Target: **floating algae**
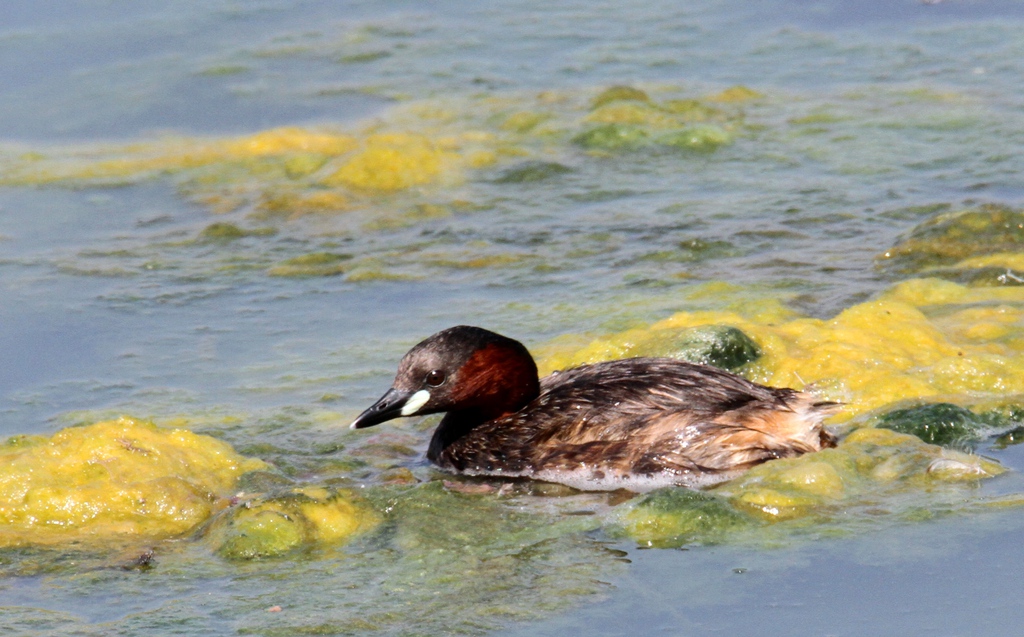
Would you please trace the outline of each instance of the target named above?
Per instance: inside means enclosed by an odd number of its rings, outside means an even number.
[[[628,125],[641,126],[651,130],[677,127],[679,123],[671,112],[661,109],[651,104],[642,104],[631,102],[604,105],[586,117],[586,121],[606,125]]]
[[[30,161],[10,166],[0,182],[6,185],[33,185],[60,184],[87,185],[91,182],[102,184],[142,179],[162,174],[170,174],[214,165],[237,166],[243,173],[258,169],[258,160],[280,160],[282,173],[290,157],[312,155],[326,158],[351,152],[359,145],[354,137],[341,133],[286,127],[264,131],[248,136],[217,140],[170,138],[159,141],[142,142],[120,147],[85,147],[80,149],[58,150],[36,156]]]
[[[605,91],[595,98],[591,113],[584,120],[594,125],[573,137],[572,141],[583,148],[598,151],[626,151],[658,146],[693,151],[711,151],[734,140],[730,129],[735,129],[742,116],[711,105],[708,100],[684,99],[667,100],[662,103],[655,102],[644,92],[628,87],[614,87]],[[721,101],[744,101],[738,99]]]
[[[728,88],[718,93],[707,97],[706,99],[711,102],[744,102],[764,98],[763,94],[746,86],[741,85],[737,85]]]
[[[351,238],[372,233],[399,235],[398,230],[415,226],[449,228],[465,214],[504,209],[510,187],[536,183],[539,195],[558,189],[561,182],[582,183],[619,145],[642,151],[619,161],[687,161],[671,149],[705,150],[728,142],[744,130],[742,108],[681,94],[677,89],[646,93],[617,88],[590,105],[601,91],[579,90],[556,94],[547,93],[412,101],[392,108],[373,121],[348,127],[282,127],[236,137],[216,138],[161,137],[124,144],[86,144],[24,152],[0,148],[4,167],[0,179],[4,186],[95,188],[157,180],[171,182],[180,197],[229,219],[191,230],[196,242],[166,240],[174,235],[139,224],[148,244],[128,250],[83,251],[60,258],[60,271],[83,276],[147,276],[158,270],[176,273],[182,282],[260,272],[269,276],[308,277],[341,275],[351,282],[431,278],[439,271],[496,269],[513,270],[525,277],[547,277],[604,250],[586,237],[568,232],[538,248],[523,245],[496,255],[488,244],[520,244],[515,235],[457,242],[451,231],[425,233],[417,243],[394,246],[394,238],[346,244],[344,251],[357,250],[350,263],[314,263],[301,252],[334,253],[339,241],[298,247],[293,234]],[[658,250],[623,262],[655,261],[690,262],[733,256],[735,251],[681,247]],[[136,286],[124,296],[132,302],[159,286]],[[287,237],[269,238],[285,224],[293,224]],[[601,192],[587,189],[570,197],[601,196]],[[482,224],[467,223],[467,233],[479,234]],[[518,207],[526,191],[511,194]],[[486,232],[493,235],[503,224],[490,224]],[[131,235],[114,237],[115,242],[134,239]]]
[[[696,98],[657,100],[639,89],[615,86],[591,98],[591,91],[577,91],[554,98],[546,93],[470,99],[419,101],[396,107],[360,130],[344,131],[333,128],[281,127],[234,138],[212,139],[169,137],[123,145],[88,145],[20,153],[7,159],[0,185],[98,187],[171,177],[183,195],[217,213],[241,210],[258,215],[291,219],[311,214],[340,214],[362,209],[385,214],[393,197],[403,196],[402,205],[425,203],[422,194],[463,184],[476,178],[499,184],[538,181],[567,171],[563,159],[582,148],[599,153],[653,147],[708,151],[731,142],[743,124],[742,107]]]
[[[827,320],[802,317],[785,308],[754,304],[739,311],[682,312],[648,327],[634,329],[595,340],[582,347],[548,347],[540,357],[543,372],[574,365],[634,355],[639,346],[645,355],[668,355],[685,330],[703,326],[732,326],[751,338],[763,354],[743,370],[753,380],[776,386],[802,387],[811,384],[821,396],[846,403],[833,422],[848,420],[859,414],[908,400],[963,396],[980,397],[1024,393],[1024,341],[1020,328],[1024,323],[1024,291],[1019,288],[970,288],[938,279],[917,279],[900,283],[873,300],[858,304]]]
[[[531,183],[550,179],[571,172],[571,168],[556,162],[549,162],[531,161],[514,166],[504,171],[494,182],[499,183]]]
[[[692,544],[715,544],[725,540],[738,530],[756,524],[756,519],[731,505],[726,499],[715,495],[682,488],[665,488],[653,492],[628,505],[624,505],[618,513],[618,521],[622,534],[647,547],[668,548]]]
[[[276,234],[277,230],[273,228],[261,228],[250,230],[243,229],[234,224],[219,222],[208,225],[199,233],[199,239],[211,242],[227,242],[251,236],[271,236]]]
[[[895,521],[935,514],[970,510],[976,501],[964,495],[962,488],[972,489],[977,482],[1005,472],[999,464],[978,456],[940,448],[907,434],[867,427],[854,431],[835,448],[791,459],[777,460],[757,466],[738,478],[699,494],[677,489],[658,490],[619,508],[615,520],[617,531],[645,546],[669,547],[744,539],[755,541],[769,536],[765,524],[789,523],[781,529],[821,534],[847,532],[859,526],[881,523],[883,510],[887,518]],[[948,484],[949,489],[935,489],[937,484]]]
[[[343,273],[346,269],[345,262],[351,259],[352,255],[322,252],[303,255],[289,259],[269,269],[268,274],[281,277],[300,277],[331,276]]]
[[[956,447],[980,440],[989,424],[986,419],[963,407],[947,403],[931,403],[912,407],[893,410],[881,415],[877,427],[914,435],[926,442],[946,447]]]
[[[231,559],[250,559],[276,557],[304,547],[339,544],[376,526],[380,520],[379,516],[358,497],[349,491],[328,489],[321,487],[297,487],[283,494],[257,496],[222,512],[204,533],[206,541],[211,543],[219,555]]]
[[[930,272],[947,277],[958,271],[968,271],[992,267],[999,268],[1021,267],[1024,262],[1024,212],[1004,205],[986,204],[975,208],[940,213],[914,227],[906,236],[877,258],[877,263],[884,271],[899,274]],[[998,274],[989,278],[994,285]],[[971,272],[961,272],[960,276],[970,276]],[[975,273],[979,278],[986,273]]]
[[[739,507],[768,519],[781,519],[811,515],[827,518],[838,513],[829,509],[829,505],[841,504],[846,514],[856,508],[883,502],[893,510],[910,504],[896,496],[901,493],[921,494],[928,485],[937,482],[973,482],[1001,474],[1005,471],[999,464],[979,456],[946,449],[925,443],[916,437],[884,429],[865,427],[853,432],[836,448],[795,458],[775,461],[756,467],[739,478],[712,491],[727,497]],[[914,506],[920,506],[927,500],[919,497]]]
[[[230,494],[239,475],[265,466],[261,461],[240,456],[225,442],[179,429],[161,429],[148,422],[125,418],[62,430],[51,437],[14,437],[0,451],[0,547],[61,544],[71,541],[101,541],[122,537],[163,538],[185,534],[204,521],[221,505],[218,500]]]
[[[573,142],[585,149],[606,151],[637,150],[649,144],[649,134],[643,129],[631,125],[615,123],[610,123],[592,128],[574,137]]]
[[[266,216],[283,216],[287,218],[296,218],[300,216],[311,214],[323,214],[341,212],[345,211],[352,207],[350,199],[340,192],[329,190],[293,191],[281,189],[265,193],[255,204],[256,212]]]
[[[757,359],[762,353],[754,341],[740,330],[732,326],[708,325],[679,330],[670,339],[660,338],[636,342],[629,352],[629,356],[666,356],[730,370],[735,370]]]
[[[358,190],[391,192],[434,183],[441,180],[448,165],[459,158],[450,145],[421,135],[399,134],[378,134],[367,137],[361,149],[348,159],[337,169],[323,179],[325,186],[339,185]]]
[[[644,103],[650,102],[651,100],[647,93],[639,89],[629,86],[620,86],[612,86],[603,91],[593,99],[591,109],[596,110],[611,102],[624,101],[632,101]]]
[[[732,135],[720,127],[711,125],[703,125],[690,127],[659,137],[658,142],[662,145],[684,150],[688,150],[700,152],[710,152],[732,141]]]
[[[317,634],[481,634],[506,626],[511,622],[538,618],[609,590],[608,579],[625,568],[620,553],[584,533],[598,524],[594,516],[559,517],[498,499],[450,492],[439,481],[411,487],[373,487],[361,492],[375,509],[387,512],[384,522],[363,540],[348,545],[340,559],[290,559],[274,561],[272,578],[279,578],[281,572],[296,572],[316,583],[312,589],[280,597],[286,610],[275,617],[269,628],[258,612],[241,615],[239,632],[278,635]],[[260,576],[247,569],[246,579]]]
[[[466,168],[488,165],[490,154],[481,155],[474,135],[433,135],[403,132],[351,135],[335,131],[289,127],[264,131],[249,136],[224,139],[171,138],[119,147],[96,147],[50,152],[31,161],[15,162],[0,180],[4,185],[69,185],[79,187],[131,182],[163,176],[175,176],[184,195],[208,206],[213,212],[225,212],[247,206],[266,214],[294,217],[317,212],[342,212],[359,206],[362,197],[444,182],[457,182]]]
[[[593,595],[607,588],[600,580],[609,577],[609,569],[617,564],[601,544],[582,535],[600,522],[593,517],[558,517],[492,499],[449,492],[439,481],[413,487],[369,491],[366,496],[388,511],[393,526],[386,534],[389,547],[403,556],[392,572],[379,573],[389,590],[399,590],[418,603],[405,606],[405,620],[420,626],[434,626],[441,617],[446,631],[454,626],[485,626],[514,619],[527,619],[562,608],[584,596]],[[365,617],[370,622],[386,621],[387,607]]]

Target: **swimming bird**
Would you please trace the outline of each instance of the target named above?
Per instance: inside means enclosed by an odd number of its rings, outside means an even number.
[[[835,445],[835,438],[823,427],[823,420],[839,406],[797,390],[764,386],[717,368],[670,358],[633,358],[583,365],[539,378],[535,361],[521,342],[478,327],[456,326],[437,333],[414,346],[401,360],[392,388],[353,421],[351,427],[358,430],[396,418],[446,412],[432,437],[426,457],[446,471],[465,475],[528,478],[564,484],[583,490],[647,490],[670,485],[701,487],[727,480],[760,463],[774,459],[797,456]]]

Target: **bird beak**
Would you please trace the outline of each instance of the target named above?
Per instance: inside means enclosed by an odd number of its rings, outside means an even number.
[[[384,395],[371,406],[363,412],[351,423],[350,428],[355,429],[367,428],[401,416],[413,415],[417,409],[410,411],[407,407],[410,403],[410,398],[416,395],[411,392],[404,392],[391,388]]]

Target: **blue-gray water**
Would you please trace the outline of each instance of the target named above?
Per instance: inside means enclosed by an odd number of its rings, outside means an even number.
[[[489,203],[482,212],[376,232],[310,219],[282,223],[272,238],[251,237],[229,247],[186,243],[217,217],[162,179],[96,188],[0,187],[0,434],[51,433],[85,413],[204,418],[241,414],[264,425],[284,413],[305,421],[316,440],[353,435],[338,428],[387,388],[395,363],[410,343],[457,322],[487,325],[536,345],[562,334],[604,331],[652,321],[701,304],[687,295],[701,283],[720,280],[761,289],[814,316],[828,316],[890,285],[872,268],[872,258],[918,221],[914,206],[986,202],[1021,205],[1024,132],[1024,10],[1017,2],[777,2],[764,3],[462,2],[96,2],[8,2],[0,26],[0,140],[5,156],[99,142],[128,143],[168,134],[234,136],[285,125],[360,126],[410,102],[510,99],[545,91],[594,92],[609,85],[669,86],[698,96],[742,83],[768,97],[745,116],[759,126],[714,154],[686,159],[659,156],[574,162],[571,177],[508,189],[489,177],[460,187],[458,196]],[[768,550],[731,546],[629,552],[630,565],[596,574],[604,591],[527,622],[510,618],[463,631],[554,635],[577,629],[590,634],[1013,635],[1023,619],[1013,565],[1021,562],[1022,514],[1012,511],[969,519],[954,518]],[[264,563],[227,573],[190,554],[142,576],[64,570],[0,582],[0,624],[15,634],[229,634],[270,631],[261,610],[325,581],[338,585],[338,605],[350,594],[325,558],[309,567]],[[325,248],[392,263],[426,277],[407,281],[267,278],[264,265]],[[497,246],[529,254],[528,267],[445,268],[420,253],[488,256]],[[669,265],[651,256],[696,238],[729,246],[707,257]],[[833,117],[825,134],[791,123],[821,112]],[[1018,449],[989,452],[1016,471],[1024,468]],[[229,257],[252,266],[236,270],[223,267]],[[302,572],[332,571],[318,580]]]

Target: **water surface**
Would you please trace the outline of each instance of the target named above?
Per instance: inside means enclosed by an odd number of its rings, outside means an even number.
[[[556,121],[580,121],[591,98],[610,85],[636,85],[658,100],[697,99],[743,84],[762,96],[736,106],[732,141],[711,152],[636,151],[600,157],[569,143],[532,138],[521,143],[531,158],[558,163],[569,171],[533,181],[502,181],[514,158],[467,172],[459,182],[379,196],[350,213],[268,219],[243,206],[218,214],[192,194],[205,174],[129,175],[116,183],[36,183],[0,187],[0,434],[51,433],[67,425],[122,412],[167,421],[177,418],[287,468],[298,480],[358,479],[350,468],[332,469],[317,445],[361,446],[367,439],[341,427],[387,388],[397,360],[410,345],[436,330],[458,323],[485,325],[539,347],[563,335],[599,335],[653,322],[681,310],[717,309],[736,301],[706,284],[728,281],[743,299],[776,298],[809,317],[829,317],[889,287],[894,279],[874,267],[874,258],[941,204],[956,208],[991,202],[1020,207],[1022,198],[1024,11],[1014,2],[912,2],[648,3],[643,7],[597,2],[328,3],[270,0],[208,3],[13,2],[0,29],[0,141],[4,170],[34,153],[58,157],[169,138],[220,139],[285,126],[501,135],[500,118],[517,109],[552,112]],[[883,523],[872,532],[764,544],[641,550],[591,529],[545,535],[545,525],[574,520],[564,513],[606,503],[527,496],[521,505],[551,516],[512,521],[497,531],[529,537],[530,555],[487,544],[472,561],[440,537],[404,539],[405,558],[360,543],[351,553],[326,548],[295,559],[226,566],[199,543],[162,547],[156,569],[139,573],[109,567],[116,559],[6,555],[0,591],[0,624],[11,634],[409,634],[448,611],[452,632],[526,634],[661,632],[671,634],[1014,634],[1021,620],[1012,568],[1021,538],[1020,511],[949,517],[921,524]],[[300,255],[337,252],[390,276],[274,277],[267,269]],[[422,426],[401,422],[382,432],[418,453],[397,460],[421,477],[434,477],[419,456],[427,436]],[[195,240],[215,220],[276,231],[225,243]],[[485,591],[456,575],[490,563],[507,581]],[[1017,472],[1024,468],[1018,449],[979,448]],[[383,603],[379,615],[360,623],[384,594],[419,610],[404,616]],[[408,554],[439,575],[422,584]],[[463,514],[502,517],[486,503],[467,507]],[[222,197],[241,182],[225,178],[208,191]],[[429,111],[455,113],[439,124]],[[434,548],[450,562],[431,562]]]

